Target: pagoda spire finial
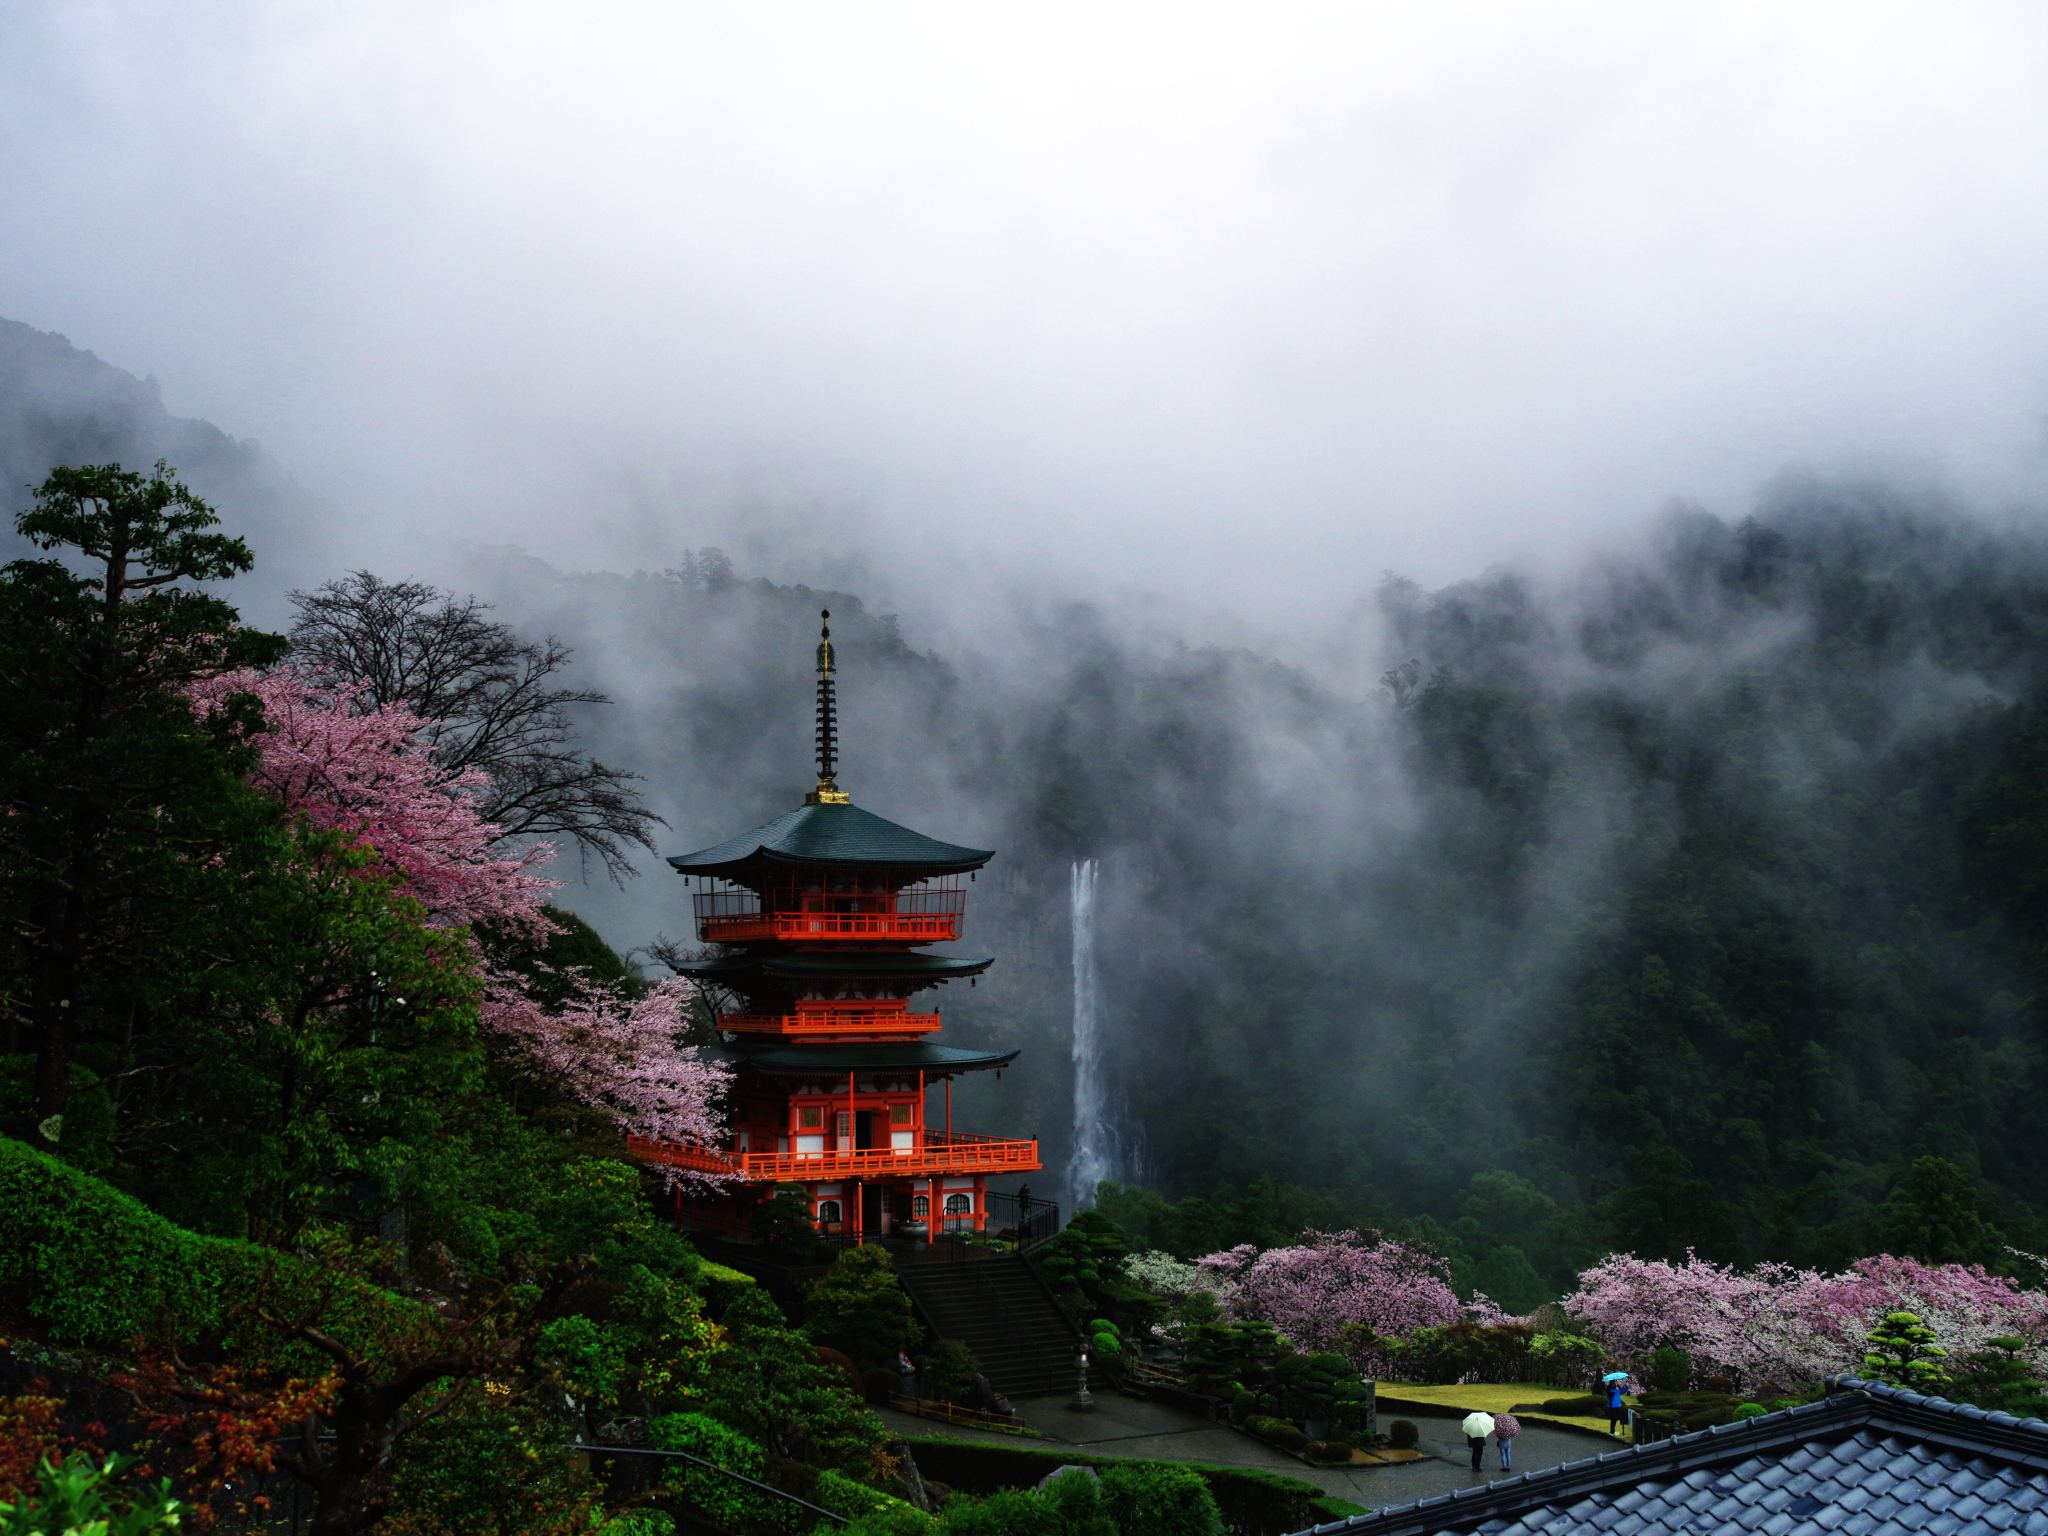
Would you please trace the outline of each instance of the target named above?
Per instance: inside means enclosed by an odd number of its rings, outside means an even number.
[[[837,787],[834,773],[837,756],[837,735],[834,654],[830,638],[829,610],[821,610],[821,632],[816,654],[818,670],[816,744],[819,778],[816,788],[806,798],[806,804],[850,804],[850,796]]]

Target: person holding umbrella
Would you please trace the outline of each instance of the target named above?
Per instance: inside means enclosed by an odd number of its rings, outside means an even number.
[[[1512,1439],[1520,1433],[1519,1421],[1509,1413],[1499,1413],[1492,1416],[1493,1425],[1499,1452],[1499,1468],[1504,1472],[1511,1470],[1512,1450]]]
[[[1495,1431],[1494,1415],[1476,1410],[1467,1415],[1461,1425],[1467,1438],[1471,1457],[1471,1469],[1476,1472],[1482,1471],[1482,1457],[1487,1436]]]
[[[1623,1401],[1625,1384],[1628,1378],[1626,1372],[1612,1372],[1602,1377],[1607,1393],[1607,1416],[1610,1433],[1620,1437],[1620,1426],[1624,1419],[1626,1411]]]

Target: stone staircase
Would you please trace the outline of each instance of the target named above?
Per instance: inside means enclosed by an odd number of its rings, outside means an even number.
[[[992,1386],[1011,1399],[1073,1390],[1078,1333],[1027,1260],[1014,1255],[953,1262],[905,1263],[897,1268],[898,1277],[937,1337],[959,1340],[975,1354]]]

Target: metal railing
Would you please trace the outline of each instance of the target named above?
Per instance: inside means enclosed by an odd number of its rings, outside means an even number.
[[[850,1519],[764,1482],[719,1466],[715,1463],[690,1453],[679,1451],[572,1443],[570,1449],[595,1454],[679,1459],[798,1506],[839,1525],[850,1525]]]
[[[1059,1207],[1056,1201],[991,1190],[983,1194],[991,1228],[1014,1230],[1020,1245],[1027,1245],[1054,1235],[1060,1229]]]
[[[890,1406],[904,1412],[950,1424],[995,1430],[1025,1436],[1037,1436],[1039,1432],[1029,1427],[1020,1415],[1001,1415],[963,1407],[941,1400],[913,1398],[891,1391],[888,1399]]]

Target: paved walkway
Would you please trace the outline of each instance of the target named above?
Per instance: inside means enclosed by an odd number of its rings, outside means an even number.
[[[1317,1467],[1301,1462],[1234,1429],[1158,1403],[1127,1398],[1107,1390],[1097,1396],[1098,1409],[1086,1414],[1066,1410],[1063,1396],[1024,1400],[1018,1405],[1027,1423],[1047,1438],[1041,1440],[945,1425],[887,1408],[874,1410],[901,1435],[979,1440],[1037,1449],[1057,1449],[1062,1443],[1086,1448],[1098,1455],[1253,1466],[1294,1476],[1372,1510],[1499,1479],[1497,1449],[1489,1442],[1482,1472],[1472,1473],[1458,1413],[1441,1416],[1405,1413],[1423,1432],[1419,1446],[1428,1459],[1378,1467]],[[1515,1442],[1513,1475],[1620,1449],[1623,1442],[1598,1435],[1527,1423]],[[1395,1415],[1381,1412],[1382,1430]]]

